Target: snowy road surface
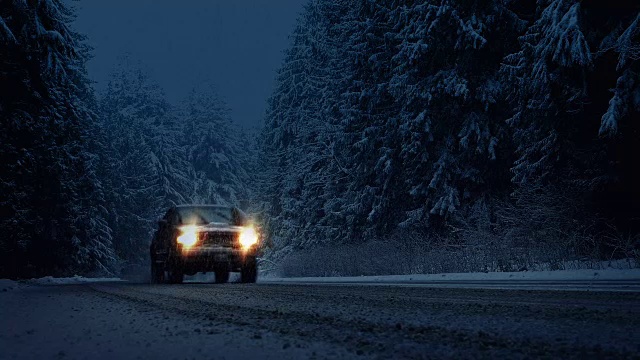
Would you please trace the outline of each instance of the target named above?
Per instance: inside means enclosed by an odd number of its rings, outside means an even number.
[[[356,284],[213,284],[153,285],[122,282],[88,282],[68,285],[17,284],[0,286],[0,359],[142,358],[281,359],[306,358],[538,358],[637,358],[640,354],[640,294],[632,292],[605,292],[442,288],[395,286],[364,286]]]

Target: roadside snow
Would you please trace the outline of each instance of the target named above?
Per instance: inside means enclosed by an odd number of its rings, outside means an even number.
[[[582,269],[584,270],[577,270],[539,271],[531,272],[502,272],[480,273],[458,273],[436,274],[398,275],[372,276],[348,277],[308,277],[288,278],[270,277],[266,276],[262,278],[262,282],[279,282],[283,283],[292,282],[344,283],[347,282],[378,282],[383,283],[406,282],[427,282],[450,281],[493,281],[516,280],[543,281],[574,281],[597,280],[605,281],[608,280],[640,280],[640,269],[616,269],[594,270]]]
[[[0,279],[0,290],[1,292],[5,292],[18,289],[21,285],[21,284],[15,281],[6,279]]]
[[[104,282],[125,281],[119,278],[88,278],[76,275],[72,277],[62,278],[56,278],[51,276],[35,279],[26,280],[29,283],[41,285],[57,285],[76,284],[83,283]]]

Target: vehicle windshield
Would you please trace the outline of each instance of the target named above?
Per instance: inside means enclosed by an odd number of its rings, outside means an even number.
[[[209,206],[197,207],[182,207],[178,208],[178,217],[179,223],[184,225],[191,224],[202,225],[212,223],[224,223],[232,225],[241,225],[243,222],[243,217],[239,212],[239,211],[231,207],[217,206]]]

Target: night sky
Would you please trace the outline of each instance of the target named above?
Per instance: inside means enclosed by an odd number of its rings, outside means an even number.
[[[232,117],[240,125],[251,127],[261,124],[267,99],[273,87],[275,75],[289,42],[289,35],[295,27],[296,19],[306,0],[229,0],[225,1],[195,0],[180,2],[173,0],[87,0],[70,2],[78,9],[74,29],[88,36],[88,41],[94,48],[94,57],[88,64],[89,75],[95,81],[98,92],[106,88],[109,76],[119,56],[127,52],[147,66],[153,76],[165,90],[169,101],[175,103],[183,98],[194,84],[201,79],[212,79],[232,110]]]

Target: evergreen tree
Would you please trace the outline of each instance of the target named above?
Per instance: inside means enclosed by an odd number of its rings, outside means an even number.
[[[266,211],[270,215],[268,229],[278,248],[286,248],[291,245],[296,246],[324,241],[327,235],[326,230],[336,227],[327,223],[325,214],[339,212],[334,203],[332,210],[325,208],[325,204],[339,196],[328,187],[335,185],[337,160],[335,152],[337,126],[328,120],[329,112],[339,112],[339,106],[329,99],[338,100],[336,88],[345,76],[334,61],[341,58],[339,54],[344,44],[338,41],[344,35],[337,30],[348,7],[347,2],[332,2],[310,1],[292,36],[292,45],[285,56],[285,60],[276,80],[276,90],[270,99],[266,117],[266,124],[261,139],[262,145],[263,167],[260,171],[263,177]],[[291,243],[290,239],[299,239],[298,243]]]
[[[152,81],[139,65],[126,56],[121,59],[116,70],[113,74],[101,102],[101,117],[109,146],[107,153],[109,164],[109,184],[112,191],[111,197],[110,220],[113,229],[116,249],[121,259],[133,262],[142,262],[148,254],[148,245],[155,227],[155,222],[169,206],[187,202],[193,176],[180,143],[181,128],[177,118],[159,86]]]
[[[517,106],[516,113],[509,121],[516,130],[513,138],[518,145],[517,153],[521,156],[515,163],[513,180],[519,184],[541,181],[550,176],[558,176],[552,173],[559,168],[555,163],[566,159],[563,155],[563,142],[570,133],[572,120],[580,109],[586,96],[584,82],[584,69],[592,65],[591,51],[579,26],[580,5],[577,1],[555,0],[542,9],[539,17],[522,38],[522,49],[518,53],[508,56],[507,60],[510,65],[507,69],[515,83],[515,92],[510,96],[517,97]]]
[[[425,1],[397,7],[392,11],[393,28],[401,31],[395,36],[400,42],[397,53],[393,58],[393,70],[390,81],[390,88],[401,110],[396,124],[397,132],[396,141],[403,170],[400,175],[403,180],[396,187],[403,197],[410,193],[412,201],[403,225],[424,224],[426,219],[441,220],[454,215],[463,205],[467,206],[499,188],[504,188],[508,174],[505,170],[510,161],[508,137],[501,119],[505,112],[505,103],[502,99],[503,88],[498,78],[501,59],[515,46],[515,35],[522,25],[515,15],[500,1],[446,1],[436,3]]]
[[[46,0],[37,2],[3,1],[0,5],[0,82],[0,116],[2,120],[0,162],[0,202],[1,226],[5,234],[0,244],[1,255],[0,276],[33,276],[95,270],[108,271],[114,259],[110,231],[105,221],[104,200],[101,184],[96,175],[97,163],[95,151],[97,147],[92,136],[96,118],[93,108],[93,96],[84,68],[90,49],[84,42],[84,38],[69,27],[74,14],[62,1]]]
[[[250,143],[244,143],[248,140],[240,136],[240,132],[232,122],[227,105],[219,96],[211,83],[203,83],[193,89],[185,102],[181,111],[182,135],[181,139],[186,149],[186,154],[189,164],[194,170],[196,178],[190,197],[197,203],[228,204],[238,205],[240,201],[248,198],[248,192],[247,185],[250,180],[245,162],[249,160],[251,149]]]
[[[634,185],[638,180],[630,153],[638,153],[638,124],[629,120],[638,114],[638,76],[638,45],[640,41],[638,26],[639,5],[617,0],[602,7],[596,3],[567,0],[553,0],[538,3],[533,23],[522,37],[520,51],[506,57],[504,72],[511,87],[510,98],[516,106],[515,115],[508,121],[514,129],[514,137],[519,158],[513,166],[513,181],[521,186],[555,184],[578,189],[585,198],[592,200],[593,212],[625,222],[640,213],[639,198]]]
[[[345,193],[345,206],[343,213],[347,219],[347,238],[353,241],[371,237],[377,237],[391,229],[396,210],[393,206],[395,196],[399,193],[394,190],[401,166],[398,162],[397,125],[398,106],[390,92],[389,83],[391,68],[391,60],[396,50],[397,42],[392,35],[397,31],[391,27],[390,18],[393,2],[381,2],[355,1],[357,11],[349,20],[351,29],[347,45],[351,61],[355,64],[351,80],[344,94],[346,101],[343,111],[342,125],[344,134],[340,148],[344,150],[343,154],[350,177]]]

